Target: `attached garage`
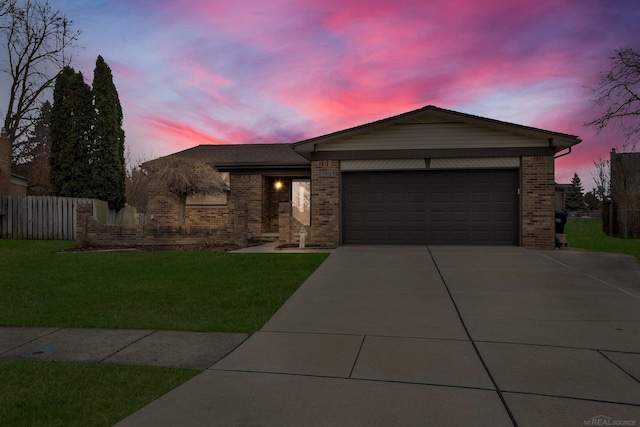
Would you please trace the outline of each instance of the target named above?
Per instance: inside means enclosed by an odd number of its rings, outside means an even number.
[[[345,244],[458,245],[516,245],[535,248],[553,248],[555,240],[555,201],[554,160],[556,156],[568,154],[581,140],[575,136],[427,106],[407,113],[293,144],[293,149],[311,161],[311,225],[305,227],[308,244],[335,245]],[[296,236],[301,228],[294,221],[285,232],[287,236]]]
[[[518,245],[518,170],[435,170],[422,171],[346,172],[342,174],[342,244],[402,244],[503,245]]]

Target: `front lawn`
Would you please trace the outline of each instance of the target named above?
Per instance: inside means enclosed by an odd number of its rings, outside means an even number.
[[[328,254],[243,254],[212,252],[133,252],[58,253],[63,249],[72,247],[75,242],[0,240],[0,325],[152,329],[230,332],[253,332],[259,329],[324,260]],[[0,425],[23,426],[110,426],[198,373],[191,370],[113,365],[0,360]]]
[[[98,364],[62,363],[1,360],[0,365],[0,425],[16,427],[26,426],[46,426],[51,427],[83,426],[109,427],[155,399],[196,375],[198,371],[192,370]]]
[[[580,248],[605,252],[610,252],[633,255],[640,260],[640,239],[621,239],[608,236],[602,230],[602,221],[595,219],[578,219],[565,225],[565,232],[570,247]]]
[[[152,329],[229,332],[256,332],[324,260],[328,254],[265,254],[183,251],[68,253],[57,253],[62,249],[73,246],[73,242],[44,241],[0,240],[0,325]]]

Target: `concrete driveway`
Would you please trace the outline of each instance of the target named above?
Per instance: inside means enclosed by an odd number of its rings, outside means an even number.
[[[572,251],[537,251],[511,247],[339,247],[261,330],[208,370],[117,424],[122,426],[139,425],[336,425],[533,426],[640,425],[640,262],[629,256]]]

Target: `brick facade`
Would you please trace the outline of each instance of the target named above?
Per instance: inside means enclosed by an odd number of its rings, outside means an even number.
[[[521,246],[529,248],[552,249],[555,245],[555,193],[554,170],[554,156],[532,156],[521,158]]]
[[[264,176],[257,174],[231,174],[230,179],[231,190],[226,206],[186,207],[184,199],[166,192],[156,191],[150,199],[147,214],[148,223],[156,227],[168,227],[183,226],[188,228],[203,227],[228,230],[223,240],[228,242],[231,228],[236,226],[249,237],[258,238],[264,233],[278,232],[280,245],[297,245],[302,224],[292,217],[289,196],[289,179]],[[521,158],[520,191],[520,246],[531,248],[549,249],[555,246],[555,207],[554,156],[525,156]],[[311,226],[304,226],[307,233],[306,242],[308,246],[334,247],[340,245],[340,160],[320,160],[311,162]],[[242,224],[238,224],[237,208],[241,204],[245,210]],[[279,180],[284,186],[276,191],[274,183]]]
[[[233,210],[240,203],[246,205],[247,213],[246,222],[247,220],[247,229],[253,238],[259,237],[262,232],[262,203],[263,177],[259,174],[248,174],[238,175],[230,174],[230,192],[228,198],[228,208]]]

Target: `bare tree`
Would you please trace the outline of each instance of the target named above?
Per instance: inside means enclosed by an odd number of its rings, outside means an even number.
[[[605,107],[604,113],[599,117],[586,124],[588,126],[595,126],[598,132],[611,124],[615,123],[623,130],[628,141],[636,141],[640,133],[640,52],[630,47],[615,50],[615,54],[611,57],[612,67],[610,71],[601,75],[601,81],[592,89],[593,95],[593,101],[596,105]],[[632,142],[632,147],[636,142]]]
[[[0,69],[9,76],[10,85],[5,107],[5,115],[3,125],[13,143],[14,162],[19,163],[29,159],[21,159],[22,150],[38,116],[43,96],[52,86],[59,71],[70,63],[71,51],[75,46],[81,32],[72,29],[72,22],[61,11],[52,9],[47,0],[0,0],[0,40],[4,48],[0,61]]]
[[[0,0],[0,18],[4,17],[10,13],[15,7],[17,0]]]
[[[146,213],[146,211],[149,194],[149,178],[148,173],[144,170],[142,166],[146,161],[142,156],[134,160],[131,152],[128,148],[125,153],[126,171],[125,183],[126,185],[126,199],[128,204],[136,208],[138,212]]]
[[[610,195],[610,183],[611,179],[610,174],[610,159],[599,158],[597,161],[594,161],[594,169],[591,173],[595,186],[594,193],[599,201],[605,201]]]

